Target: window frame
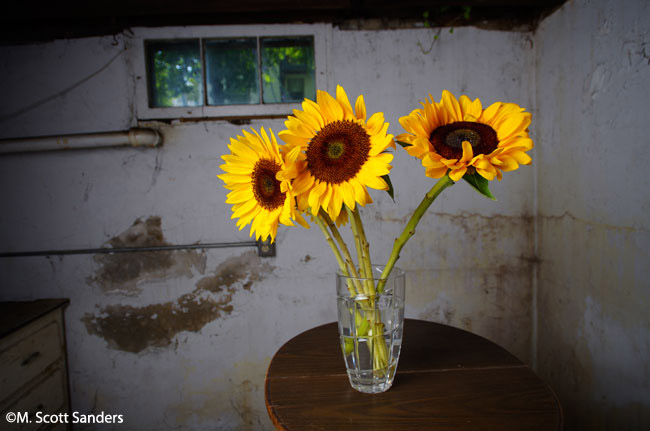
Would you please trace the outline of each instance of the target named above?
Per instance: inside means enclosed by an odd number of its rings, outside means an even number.
[[[131,57],[130,63],[135,79],[135,115],[138,120],[161,120],[180,119],[262,117],[277,117],[290,115],[294,109],[300,109],[300,103],[285,103],[214,106],[210,105],[191,107],[150,107],[149,102],[145,42],[151,40],[199,39],[202,45],[205,39],[226,38],[253,38],[292,36],[312,36],[314,43],[314,68],[316,89],[324,89],[329,87],[327,68],[328,44],[332,27],[326,24],[278,24],[276,25],[249,25],[137,28],[132,29],[132,43],[129,49]],[[203,92],[207,91],[204,76],[203,83]],[[205,65],[203,65],[203,75],[205,72]]]

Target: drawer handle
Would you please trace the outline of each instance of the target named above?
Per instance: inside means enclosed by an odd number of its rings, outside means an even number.
[[[22,361],[21,366],[26,366],[35,360],[40,356],[40,352],[39,351],[35,351],[37,352],[34,352]]]

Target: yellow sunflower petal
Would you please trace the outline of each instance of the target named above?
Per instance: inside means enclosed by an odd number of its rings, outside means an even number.
[[[460,105],[453,94],[445,89],[442,94],[441,102],[443,106],[451,116],[452,121],[462,121],[463,117]]]
[[[355,206],[355,194],[354,189],[349,182],[342,182],[341,185],[341,192],[343,201],[348,208],[354,210]]]
[[[337,219],[342,208],[343,202],[343,195],[342,188],[338,185],[333,185],[333,191],[331,200],[329,204],[328,213],[332,219]]]
[[[319,126],[317,130],[323,127],[325,123],[321,110],[318,104],[309,99],[305,99],[302,105],[304,111],[313,117],[313,119],[317,122]]]
[[[522,151],[514,151],[508,154],[520,164],[527,165],[528,165],[532,163],[532,159],[529,155]]]
[[[524,131],[529,125],[531,120],[529,116],[521,114],[512,115],[507,118],[503,120],[502,124],[498,127],[497,132],[499,140],[504,140],[512,136],[516,136]]]
[[[344,114],[343,109],[337,102],[333,97],[326,92],[319,90],[317,92],[317,102],[321,109],[324,118],[327,123],[344,119]]]
[[[422,165],[427,168],[443,168],[447,169],[447,165],[446,164],[442,162],[442,158],[441,158],[436,154],[428,153],[422,160]]]
[[[326,184],[326,188],[324,193],[322,194],[318,205],[327,211],[334,192],[334,189],[335,185],[324,183]]]
[[[320,208],[320,202],[322,198],[322,194],[326,192],[327,184],[324,182],[316,182],[316,185],[309,191],[308,204],[311,209],[312,215],[317,216],[318,212]]]
[[[443,177],[447,172],[447,167],[444,167],[440,168],[427,168],[425,171],[425,175],[428,177],[436,179],[439,178]]]
[[[463,167],[456,169],[452,170],[449,174],[449,176],[452,180],[456,182],[460,180],[465,174],[467,170],[467,168],[463,166]]]
[[[278,135],[284,142],[290,145],[302,147],[306,147],[310,140],[309,138],[295,135],[291,131],[287,130],[280,131]]]
[[[362,120],[365,122],[366,118],[366,109],[364,100],[363,95],[359,95],[356,101],[355,106],[355,110],[357,119]]]
[[[356,118],[349,101],[346,93],[342,86],[337,85],[336,92],[336,99],[343,109],[344,113],[344,117],[347,119]]]
[[[360,204],[361,206],[365,206],[367,202],[367,193],[364,188],[359,181],[355,179],[350,179],[349,183],[353,188],[356,202]]]
[[[404,129],[414,134],[418,137],[424,137],[428,138],[430,133],[425,130],[425,126],[421,120],[422,119],[418,119],[418,116],[408,115],[410,116],[402,117],[398,120]]]
[[[229,193],[227,195],[226,203],[231,204],[248,201],[249,200],[254,199],[253,193],[251,188],[244,188],[244,189],[232,191]]]
[[[502,102],[495,102],[483,111],[482,115],[480,116],[479,121],[480,121],[486,124],[492,124],[492,121],[499,110],[503,104]]]
[[[257,204],[257,202],[253,199],[252,199],[245,202],[241,205],[236,208],[236,210],[234,206],[233,209],[235,210],[232,215],[231,218],[238,218],[252,210]]]
[[[314,133],[318,131],[322,127],[319,123],[316,117],[315,117],[309,113],[295,109],[293,111],[293,115],[299,119],[310,129],[310,133]]]
[[[305,220],[299,212],[296,212],[295,216],[295,220],[303,227],[309,229],[310,227],[310,226]]]
[[[489,166],[493,169],[491,170],[486,170],[477,168],[475,171],[486,179],[490,181],[494,179],[496,173],[496,169],[494,169],[491,165]]]
[[[381,132],[384,122],[384,118],[383,113],[377,112],[371,116],[368,120],[366,127],[367,131],[371,136]]]
[[[229,164],[225,164],[220,166],[222,170],[223,170],[231,174],[240,174],[247,175],[252,173],[253,171],[253,166],[245,166]]]
[[[309,190],[313,186],[315,178],[308,172],[303,172],[298,175],[295,179],[293,183],[294,192],[297,194],[301,194]]]
[[[471,161],[471,160],[474,156],[473,154],[473,150],[471,144],[467,141],[463,141],[462,144],[463,155],[459,162],[466,164]]]
[[[466,95],[460,95],[459,102],[463,116],[464,121],[469,115],[475,119],[478,119],[482,113],[482,104],[478,98],[473,101]]]

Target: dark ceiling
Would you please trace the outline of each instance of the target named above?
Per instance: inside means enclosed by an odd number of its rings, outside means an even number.
[[[396,28],[413,26],[417,22],[433,27],[474,25],[478,27],[511,30],[533,30],[540,20],[562,4],[565,0],[350,0],[232,0],[228,1],[180,0],[119,0],[49,1],[38,0],[28,2],[12,1],[5,5],[0,21],[0,40],[2,44],[27,43],[57,39],[116,34],[131,27],[271,23],[296,23],[331,22],[343,28],[367,27],[370,20],[377,28]]]

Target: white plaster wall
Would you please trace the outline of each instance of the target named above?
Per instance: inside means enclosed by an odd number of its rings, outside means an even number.
[[[245,248],[171,254],[172,264],[153,271],[142,260],[130,279],[124,261],[114,261],[115,284],[101,277],[108,263],[92,255],[0,259],[1,300],[68,297],[72,300],[66,314],[73,410],[123,414],[129,427],[141,429],[270,429],[263,398],[264,374],[273,353],[289,338],[313,326],[335,320],[333,272],[336,264],[317,229],[282,228],[278,236],[278,257],[258,261]],[[99,247],[123,233],[134,233],[134,222],[159,217],[164,241],[175,244],[249,239],[246,231],[238,232],[225,203],[226,191],[215,176],[229,137],[243,128],[220,120],[194,123],[157,124],[165,140],[161,149],[106,149],[1,156],[0,161],[0,194],[4,200],[0,218],[0,242],[3,251]],[[407,315],[461,326],[497,341],[524,360],[531,361],[534,324],[532,313],[534,238],[534,169],[525,166],[492,185],[498,202],[488,201],[461,182],[440,197],[403,253],[400,265],[408,271]],[[415,108],[429,92],[438,99],[443,88],[481,98],[486,105],[498,100],[512,101],[531,109],[535,94],[531,90],[534,45],[530,34],[459,28],[434,40],[435,30],[334,31],[329,45],[331,84],[342,83],[351,99],[363,92],[369,112],[383,111],[391,124],[390,133],[402,133],[397,118]],[[1,106],[2,137],[32,136],[126,129],[138,123],[133,110],[133,85],[122,36],[1,48],[0,90],[9,95]],[[372,194],[377,203],[363,211],[374,261],[385,261],[392,240],[431,184],[417,161],[398,151],[391,179],[396,189],[396,205],[383,192]],[[282,120],[255,121],[249,126],[282,129]],[[232,261],[248,269],[246,273],[233,275]],[[159,318],[161,335],[151,329]],[[206,300],[216,311],[202,308]]]
[[[650,274],[648,263],[650,259],[650,184],[647,173],[650,156],[648,132],[650,85],[650,3],[643,1],[592,1],[572,0],[542,23],[536,34],[536,92],[538,117],[534,127],[537,135],[539,220],[539,371],[557,391],[565,409],[568,429],[648,429],[650,424]]]

